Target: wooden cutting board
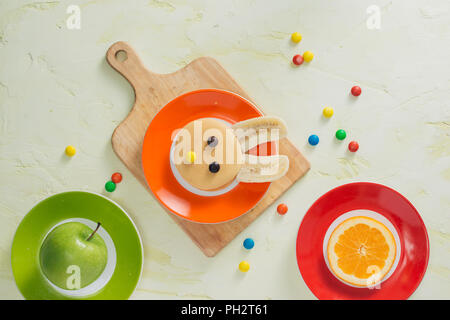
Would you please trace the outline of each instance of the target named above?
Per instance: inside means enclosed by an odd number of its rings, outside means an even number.
[[[115,130],[112,136],[112,145],[115,153],[140,182],[151,192],[146,183],[141,162],[141,154],[143,141],[148,125],[156,113],[170,101],[183,93],[203,88],[215,88],[231,91],[251,101],[249,97],[245,92],[217,61],[212,58],[206,57],[199,58],[174,73],[166,74],[156,74],[146,69],[133,49],[126,42],[117,42],[111,46],[107,52],[106,57],[109,64],[129,81],[135,91],[135,103],[129,114],[125,119]],[[203,252],[208,257],[214,256],[263,212],[269,206],[310,169],[309,163],[294,145],[287,139],[281,139],[280,144],[280,154],[288,155],[290,162],[290,168],[286,175],[272,184],[265,196],[253,210],[232,221],[218,224],[201,224],[185,220],[169,212],[169,214]]]

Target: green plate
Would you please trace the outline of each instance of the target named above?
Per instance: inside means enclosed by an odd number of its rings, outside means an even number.
[[[38,203],[22,220],[15,234],[12,247],[11,261],[14,277],[19,290],[26,299],[128,299],[133,292],[141,276],[143,261],[143,253],[141,239],[136,227],[130,218],[120,206],[111,200],[101,195],[82,191],[72,191],[54,195]],[[68,295],[57,288],[46,279],[40,269],[39,258],[40,247],[46,235],[57,224],[70,219],[87,219],[93,223],[100,221],[104,230],[112,240],[115,251],[115,264],[106,280],[106,284],[87,295]]]

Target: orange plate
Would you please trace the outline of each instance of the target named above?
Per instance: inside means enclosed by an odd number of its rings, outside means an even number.
[[[142,157],[143,169],[147,183],[153,193],[163,206],[173,213],[190,221],[202,223],[219,223],[234,219],[249,211],[262,199],[271,183],[240,183],[233,189],[223,195],[208,197],[200,196],[190,192],[180,185],[174,176],[170,167],[170,150],[172,143],[171,137],[174,131],[183,127],[191,121],[202,118],[217,118],[233,123],[264,115],[253,105],[247,100],[231,92],[214,89],[202,89],[183,94],[171,101],[157,113],[151,122],[144,137]],[[276,153],[274,142],[267,145],[267,153],[272,154]],[[251,150],[251,154],[264,154],[256,148]]]

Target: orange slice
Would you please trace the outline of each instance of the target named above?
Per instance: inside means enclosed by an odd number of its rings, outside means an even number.
[[[337,277],[345,282],[355,286],[364,287],[373,286],[382,280],[385,275],[389,272],[394,262],[397,248],[393,235],[389,229],[383,224],[372,218],[362,216],[358,216],[347,219],[340,223],[332,233],[327,246],[327,254],[330,268]]]

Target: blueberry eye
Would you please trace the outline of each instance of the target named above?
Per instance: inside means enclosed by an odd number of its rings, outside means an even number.
[[[209,171],[212,173],[217,173],[220,169],[220,165],[216,162],[212,162],[209,166]]]
[[[208,138],[207,141],[207,145],[213,148],[213,147],[217,146],[218,142],[218,139],[214,136],[212,136]]]

